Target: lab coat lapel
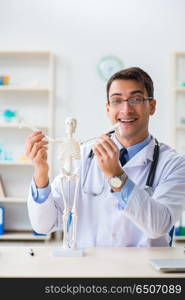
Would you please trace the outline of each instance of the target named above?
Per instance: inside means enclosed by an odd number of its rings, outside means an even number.
[[[150,143],[147,145],[141,150],[131,159],[124,165],[124,169],[126,170],[137,166],[142,166],[146,165],[148,160],[153,161],[153,154],[155,145],[155,141],[153,138]]]

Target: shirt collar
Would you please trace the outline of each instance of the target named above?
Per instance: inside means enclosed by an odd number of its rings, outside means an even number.
[[[125,158],[129,160],[133,157],[141,150],[147,145],[149,144],[152,139],[152,136],[149,134],[143,141],[131,146],[126,148],[128,152],[128,155],[126,155],[127,157]],[[113,134],[112,138],[115,143],[119,149],[120,151],[122,147],[123,149],[123,145],[120,143],[115,134]]]

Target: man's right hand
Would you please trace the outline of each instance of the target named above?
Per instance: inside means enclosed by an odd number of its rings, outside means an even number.
[[[34,177],[35,183],[38,188],[42,188],[47,186],[49,182],[48,171],[49,171],[49,167],[47,161],[47,154],[48,146],[47,148],[48,141],[42,139],[46,136],[41,132],[43,131],[36,131],[26,139],[26,143],[25,150],[26,156],[33,162],[35,170]]]

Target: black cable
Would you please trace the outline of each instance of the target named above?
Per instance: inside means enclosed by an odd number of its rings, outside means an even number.
[[[158,162],[159,156],[159,154],[160,150],[158,141],[155,138],[155,142],[156,144],[154,149],[153,160],[150,170],[146,184],[146,186],[152,187],[155,175]]]

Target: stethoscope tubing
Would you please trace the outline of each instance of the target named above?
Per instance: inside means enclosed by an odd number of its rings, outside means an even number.
[[[160,151],[160,147],[158,142],[156,138],[155,139],[155,145],[153,155],[153,160],[151,164],[150,170],[146,181],[146,186],[147,188],[151,188],[153,184],[155,176],[158,163]],[[102,194],[105,186],[105,180],[104,178],[104,183],[102,188],[100,192],[99,193],[95,193],[91,192],[90,193],[85,190],[85,185],[88,175],[90,168],[94,155],[94,153],[92,149],[91,149],[88,156],[89,163],[87,169],[85,176],[85,178],[82,185],[82,190],[83,188],[84,193],[93,196],[98,196]],[[115,131],[108,133],[110,134],[114,132]]]

